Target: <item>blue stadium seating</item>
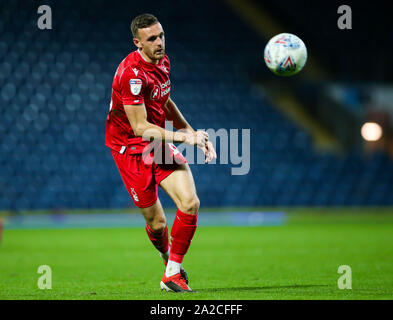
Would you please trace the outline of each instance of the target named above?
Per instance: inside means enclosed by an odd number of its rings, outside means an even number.
[[[53,30],[39,30],[36,26],[38,1],[14,1],[1,3],[0,30],[2,34],[0,42],[0,162],[0,210],[82,208],[108,208],[133,206],[108,149],[104,146],[105,122],[109,106],[112,78],[119,63],[133,48],[129,27],[130,20],[139,13],[152,12],[158,16],[166,31],[167,50],[172,62],[172,97],[195,128],[251,128],[251,165],[249,174],[242,176],[231,175],[232,164],[202,165],[191,165],[202,206],[349,205],[392,205],[393,163],[385,154],[378,154],[366,159],[360,154],[351,154],[342,157],[317,153],[313,148],[311,137],[275,109],[271,102],[254,91],[247,72],[252,68],[256,73],[262,66],[263,41],[256,47],[256,34],[221,2],[196,0],[191,12],[185,1],[162,1],[158,3],[126,2],[117,0],[88,2],[64,1],[46,1],[53,9]],[[163,206],[173,206],[171,200],[160,190]]]

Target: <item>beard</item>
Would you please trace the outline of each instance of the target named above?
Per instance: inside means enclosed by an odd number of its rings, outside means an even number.
[[[154,52],[154,56],[157,57],[157,56],[161,58],[165,55],[165,49],[163,48],[159,50],[157,50]]]

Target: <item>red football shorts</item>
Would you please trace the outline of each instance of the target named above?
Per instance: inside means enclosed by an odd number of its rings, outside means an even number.
[[[111,150],[114,160],[119,171],[126,188],[137,207],[142,208],[148,207],[152,205],[157,201],[158,195],[158,186],[163,179],[164,179],[174,171],[182,164],[188,163],[185,158],[176,148],[173,144],[166,144],[165,152],[160,153],[160,158],[159,162],[153,155],[153,152],[141,154],[133,154],[129,152],[129,148],[122,154],[114,150]],[[167,161],[165,161],[165,157],[167,157]]]

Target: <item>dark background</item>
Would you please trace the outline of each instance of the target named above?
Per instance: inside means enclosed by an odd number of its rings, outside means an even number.
[[[296,34],[305,42],[310,55],[304,71],[290,79],[274,76],[264,65],[263,50],[267,42],[274,34],[264,37],[226,1],[98,1],[0,1],[0,210],[88,208],[124,208],[133,206],[108,149],[104,146],[105,122],[109,106],[113,74],[121,60],[134,49],[129,28],[132,18],[147,11],[158,17],[166,33],[167,52],[171,60],[172,97],[194,128],[227,128],[251,128],[251,169],[247,176],[231,176],[231,164],[191,165],[202,206],[381,206],[393,204],[393,164],[391,155],[391,108],[382,105],[377,113],[370,108],[370,86],[379,88],[392,85],[392,35],[391,6],[375,1],[328,2],[298,1],[275,1],[251,2],[276,21],[282,31]],[[274,97],[282,91],[296,98],[314,123],[328,132],[340,147],[339,152],[317,148],[312,134],[303,125],[281,112]],[[360,126],[371,119],[379,119],[384,129],[383,141],[378,144],[365,143],[360,137]],[[353,15],[352,30],[338,30],[337,25],[337,7],[342,4],[351,5]],[[38,30],[37,25],[37,9],[42,4],[51,5],[53,21],[53,30]],[[340,102],[331,98],[325,89],[332,84],[337,85],[343,93]],[[311,77],[307,71],[312,70],[317,60],[324,72],[317,72]],[[172,206],[170,199],[161,192],[164,206]]]

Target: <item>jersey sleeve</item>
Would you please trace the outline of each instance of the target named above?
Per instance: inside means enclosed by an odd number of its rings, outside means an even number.
[[[123,105],[133,105],[140,104],[144,103],[144,93],[146,89],[147,84],[146,83],[146,79],[147,78],[143,77],[142,71],[139,71],[139,74],[135,75],[135,72],[126,72],[121,76],[120,83],[120,88]]]

